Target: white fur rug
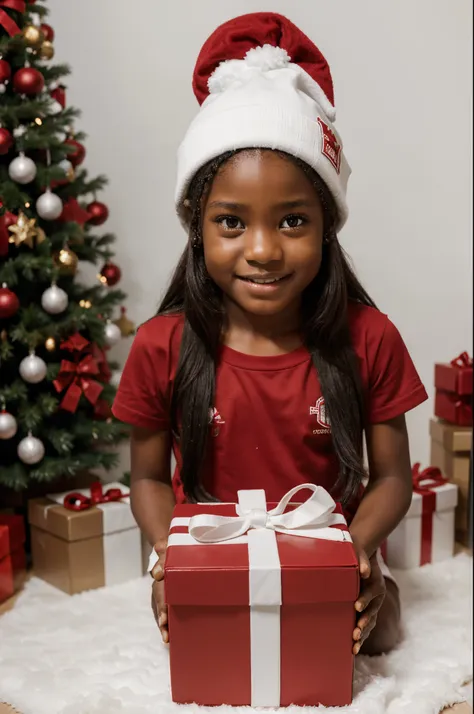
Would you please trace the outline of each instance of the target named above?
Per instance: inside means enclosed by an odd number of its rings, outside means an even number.
[[[7,701],[24,714],[171,714],[197,712],[197,705],[178,707],[170,701],[167,650],[161,643],[150,610],[150,578],[145,578],[125,584],[69,597],[36,579],[30,580],[13,610],[0,618],[0,701]],[[356,659],[355,697],[352,706],[335,710],[339,714],[435,714],[445,706],[465,699],[460,686],[472,677],[472,559],[463,553],[451,561],[409,572],[397,574],[401,588],[404,610],[405,640],[396,651],[385,657]],[[251,712],[248,708],[202,708],[216,714]],[[295,714],[303,710],[293,707],[285,711]],[[320,712],[322,707],[304,711]]]

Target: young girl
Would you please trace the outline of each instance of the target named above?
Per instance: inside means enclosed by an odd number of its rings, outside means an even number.
[[[157,316],[141,326],[130,353],[114,405],[115,416],[132,425],[132,508],[137,521],[160,558],[155,567],[152,602],[164,642],[168,641],[166,606],[163,600],[163,564],[172,512],[176,502],[209,500],[236,501],[238,489],[264,488],[268,501],[277,501],[291,488],[309,481],[322,486],[343,503],[360,564],[361,592],[355,607],[359,614],[354,634],[354,653],[385,653],[398,642],[400,607],[397,587],[381,558],[379,546],[407,512],[412,494],[409,448],[404,414],[425,400],[426,394],[397,329],[376,307],[351,270],[336,236],[347,218],[346,187],[350,172],[334,123],[335,115],[331,74],[323,55],[299,29],[279,14],[257,13],[237,18],[218,28],[203,46],[195,68],[193,86],[201,108],[179,150],[176,204],[189,239]],[[364,492],[363,435],[368,451],[368,484]],[[178,463],[172,479],[170,472],[171,449]]]

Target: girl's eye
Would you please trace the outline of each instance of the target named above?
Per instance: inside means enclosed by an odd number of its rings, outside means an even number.
[[[281,228],[286,229],[293,229],[302,227],[307,221],[303,216],[297,215],[289,215],[282,220]]]
[[[229,231],[242,230],[243,226],[242,222],[235,216],[221,216],[217,218],[215,222],[225,230]]]

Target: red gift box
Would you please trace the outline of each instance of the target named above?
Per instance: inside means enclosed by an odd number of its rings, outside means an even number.
[[[25,531],[23,517],[18,515],[0,513],[0,532],[3,536],[0,533],[0,601],[4,600],[11,596],[15,590],[19,588],[22,576],[26,568],[26,559],[24,547],[25,537]]]
[[[189,504],[176,506],[170,532],[165,565],[165,590],[169,621],[171,686],[173,702],[204,705],[265,706],[314,705],[339,706],[351,704],[353,673],[352,634],[355,622],[354,604],[359,592],[358,561],[341,509],[324,489],[311,484],[291,490],[276,508],[266,504],[264,491],[240,491],[238,504]],[[290,505],[291,499],[307,487],[314,493],[300,506]],[[153,552],[150,569],[156,557]]]
[[[434,381],[436,389],[463,397],[471,396],[473,392],[473,362],[466,351],[454,359],[448,364],[436,364]]]
[[[435,396],[435,401],[434,412],[437,417],[457,426],[467,427],[472,426],[472,405],[471,398],[461,398],[457,395],[446,391],[437,390]]]

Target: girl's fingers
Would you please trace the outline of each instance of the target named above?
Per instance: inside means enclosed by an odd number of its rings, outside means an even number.
[[[164,575],[163,567],[158,563],[153,567],[153,568],[151,572],[152,577],[157,581],[161,581],[163,579]]]

